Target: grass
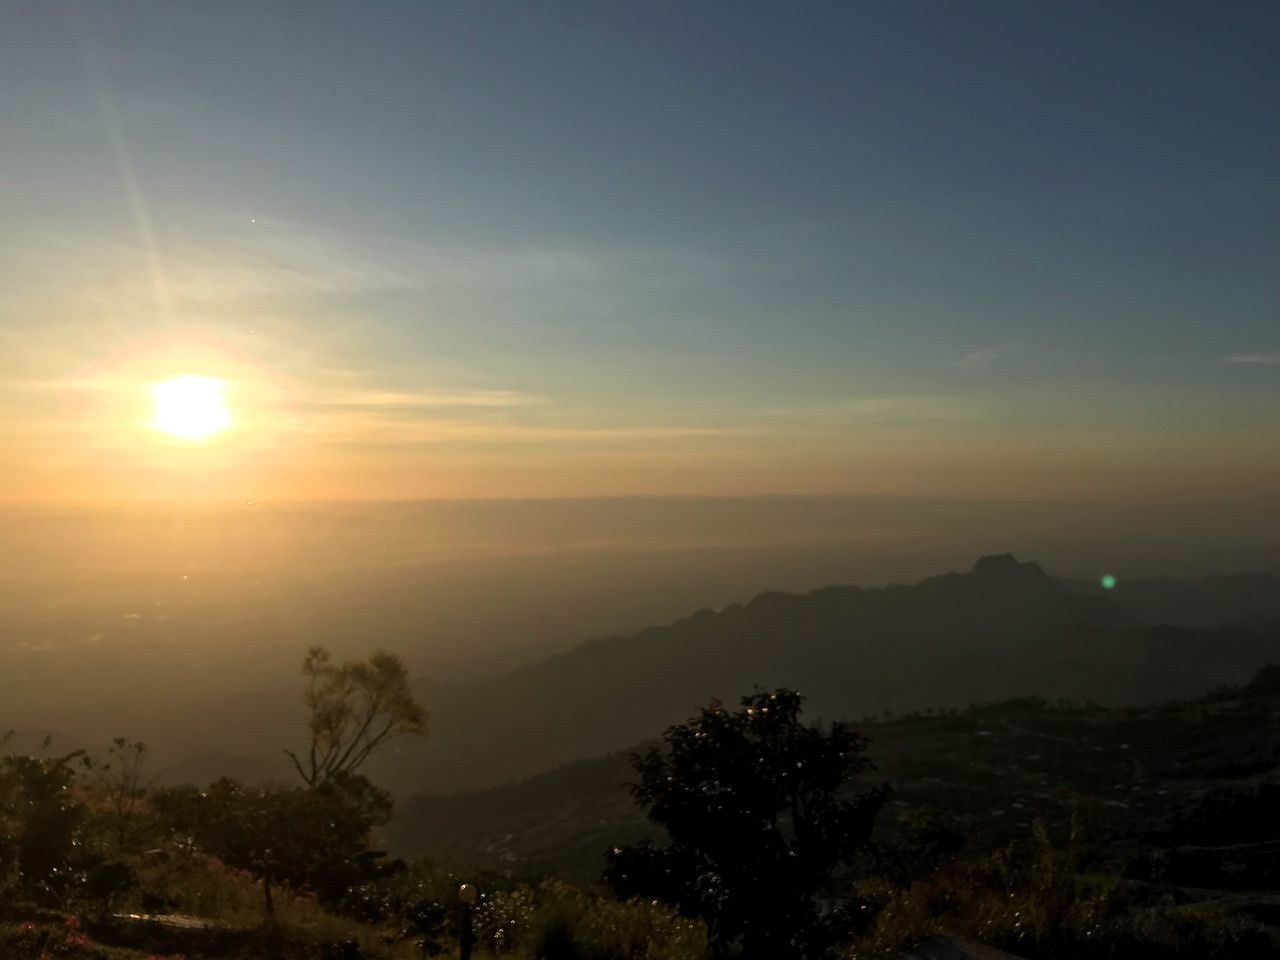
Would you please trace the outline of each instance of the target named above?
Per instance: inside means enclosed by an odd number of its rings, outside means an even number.
[[[393,909],[384,923],[362,922],[326,911],[313,897],[280,890],[275,895],[275,923],[263,924],[262,888],[246,874],[194,853],[186,852],[145,862],[138,871],[138,888],[114,907],[115,917],[91,920],[10,904],[0,915],[0,957],[4,960],[236,960],[336,960],[354,955],[366,960],[415,960],[422,956],[420,932]],[[505,890],[492,877],[474,917],[477,953],[526,960],[700,960],[707,954],[705,926],[653,902],[620,903],[554,881],[534,885],[512,881]],[[398,879],[408,889],[434,897],[456,891],[456,877],[424,865]],[[457,928],[452,919],[434,938],[447,958],[457,955]],[[205,924],[174,922],[163,917],[204,920]]]

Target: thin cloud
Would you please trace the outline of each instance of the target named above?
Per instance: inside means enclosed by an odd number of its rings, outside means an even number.
[[[239,225],[222,224],[215,236],[198,243],[185,234],[155,235],[143,247],[131,233],[42,229],[20,248],[0,252],[0,265],[25,281],[0,289],[0,305],[29,312],[53,302],[136,313],[157,311],[156,289],[163,288],[163,314],[194,307],[211,308],[253,301],[269,302],[446,290],[568,295],[588,291],[597,299],[680,285],[722,265],[715,258],[657,248],[591,248],[537,245],[481,246],[415,242],[263,217],[247,218]]]
[[[363,409],[404,409],[450,407],[459,407],[497,409],[530,406],[543,401],[539,398],[516,390],[483,390],[441,391],[348,391],[320,400],[317,405],[332,408]]]
[[[522,445],[534,444],[690,442],[745,434],[753,431],[740,425],[671,423],[585,423],[557,417],[546,423],[545,412],[554,410],[556,405],[546,398],[516,390],[483,389],[401,390],[340,390],[317,394],[307,405],[299,426],[320,441],[361,445],[406,445],[445,443]],[[521,422],[516,411],[529,411],[536,407],[545,413],[542,422]]]
[[[1000,358],[1006,355],[994,347],[987,348],[970,351],[956,361],[956,365],[965,370],[982,370],[996,363]]]
[[[973,370],[989,368],[1007,357],[1009,353],[1007,349],[992,347],[969,351],[956,360],[955,365],[962,369]]]
[[[824,426],[865,426],[898,425],[957,421],[971,418],[974,412],[972,404],[960,398],[928,395],[914,396],[850,397],[813,405],[772,411],[775,418],[797,425]]]
[[[1280,365],[1280,353],[1265,354],[1261,353],[1247,353],[1243,354],[1234,354],[1227,357],[1228,362],[1233,364],[1256,365]]]
[[[543,440],[621,439],[654,440],[694,439],[742,435],[754,432],[748,427],[693,426],[652,426],[636,425],[612,427],[546,427],[522,428],[524,433],[532,439]]]
[[[745,435],[753,431],[742,427],[637,424],[602,426],[574,425],[532,425],[501,421],[470,421],[454,419],[398,419],[369,412],[343,415],[340,420],[311,423],[308,430],[319,439],[330,442],[366,445],[398,445],[444,443],[517,444],[557,443],[694,441]]]

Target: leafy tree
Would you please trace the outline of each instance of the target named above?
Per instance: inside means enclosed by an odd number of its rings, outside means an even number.
[[[92,767],[82,750],[57,757],[8,756],[0,759],[0,888],[16,884],[25,897],[58,905],[85,883],[88,872],[102,862],[85,847],[84,833],[88,810],[73,794],[78,769]]]
[[[721,955],[737,952],[753,960],[824,957],[848,931],[848,919],[834,894],[837,872],[866,847],[885,793],[883,787],[856,794],[850,787],[854,777],[872,766],[864,754],[867,740],[842,722],[825,729],[801,723],[802,695],[788,689],[758,690],[741,700],[742,709],[734,713],[714,702],[685,724],[667,729],[663,746],[632,757],[640,781],[631,788],[637,801],[667,833],[667,845],[644,844],[612,850],[604,876],[619,895],[662,899],[707,922],[714,950]]]
[[[91,809],[83,801],[78,778],[83,771],[98,772],[95,763],[80,750],[56,757],[10,756],[0,759],[0,893],[11,887],[33,901],[62,907],[74,900],[92,902],[103,915],[109,913],[113,899],[134,885],[136,875],[128,865],[110,856],[101,841]]]
[[[230,866],[249,871],[263,886],[265,916],[269,923],[275,919],[274,889],[281,884],[314,891],[328,900],[371,876],[382,853],[369,849],[369,831],[389,820],[392,807],[391,797],[362,777],[340,774],[314,788],[252,789],[228,778],[220,779],[201,792],[192,786],[159,791],[152,801],[161,822],[173,832],[189,840]]]
[[[398,656],[380,650],[366,661],[335,663],[324,647],[312,647],[304,661],[303,674],[310,681],[305,696],[310,743],[303,760],[292,750],[285,751],[308,786],[314,787],[341,776],[354,774],[374,751],[389,740],[404,735],[426,735],[429,715],[410,690],[407,668]]]

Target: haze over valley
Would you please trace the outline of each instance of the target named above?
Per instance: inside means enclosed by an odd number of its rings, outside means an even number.
[[[942,661],[907,647],[897,662],[886,651],[904,625],[834,608],[809,652],[799,653],[792,619],[751,639],[766,613],[751,602],[731,642],[760,645],[750,657],[731,654],[687,623],[768,593],[914,582],[947,570],[965,571],[995,543],[1068,580],[1094,583],[1105,573],[1120,578],[1114,598],[1128,598],[1134,579],[1275,571],[1269,505],[1002,502],[880,497],[676,498],[376,504],[240,504],[230,507],[9,511],[4,573],[4,641],[0,691],[19,730],[55,731],[77,744],[93,742],[101,730],[149,738],[158,759],[180,772],[212,755],[262,777],[284,773],[281,745],[302,734],[296,703],[300,655],[316,643],[350,656],[378,646],[403,655],[435,716],[433,736],[385,771],[397,791],[458,789],[527,776],[559,763],[625,747],[713,694],[730,698],[738,687],[799,683],[823,712],[912,708],[1027,693],[1077,693],[1115,700],[1140,689],[1132,676],[1089,687],[1083,678],[1044,673],[1045,658],[1068,656],[1041,634],[1069,614],[1047,608],[1020,642],[1022,665],[977,662],[978,685]],[[1159,602],[1125,620],[1095,624],[1218,628],[1251,618],[1257,611],[1231,604],[1206,614]],[[968,661],[978,655],[931,598],[917,600],[937,641]],[[852,655],[880,667],[861,671],[869,686],[822,666]],[[1234,680],[1247,661],[1214,674],[1186,668],[1202,688],[1210,677]],[[997,630],[998,609],[978,608],[972,630]],[[1080,648],[1079,657],[1101,657],[1089,673],[1104,672],[1107,652]],[[510,733],[516,727],[539,746],[517,746]],[[1159,693],[1202,692],[1182,685]],[[678,620],[671,637],[656,628]]]

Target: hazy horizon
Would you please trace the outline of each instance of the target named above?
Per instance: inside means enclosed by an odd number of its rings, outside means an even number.
[[[86,743],[100,730],[147,738],[165,767],[228,751],[236,770],[275,769],[279,752],[253,747],[263,728],[287,739],[298,735],[299,659],[315,643],[352,658],[382,648],[401,655],[444,719],[422,762],[446,763],[458,748],[457,717],[442,700],[452,690],[498,683],[521,668],[546,669],[562,653],[589,648],[589,641],[635,634],[780,591],[802,594],[836,585],[876,587],[967,571],[981,555],[1011,552],[1054,576],[1096,585],[1105,573],[1120,581],[1260,572],[1280,577],[1274,516],[1249,503],[1230,511],[1215,503],[1171,512],[1164,505],[1015,503],[903,497],[736,497],[300,505],[7,511],[0,571],[0,728],[60,731]],[[390,782],[401,784],[408,771],[378,767]],[[778,674],[765,670],[753,679],[771,683]],[[598,682],[620,682],[606,670]]]

